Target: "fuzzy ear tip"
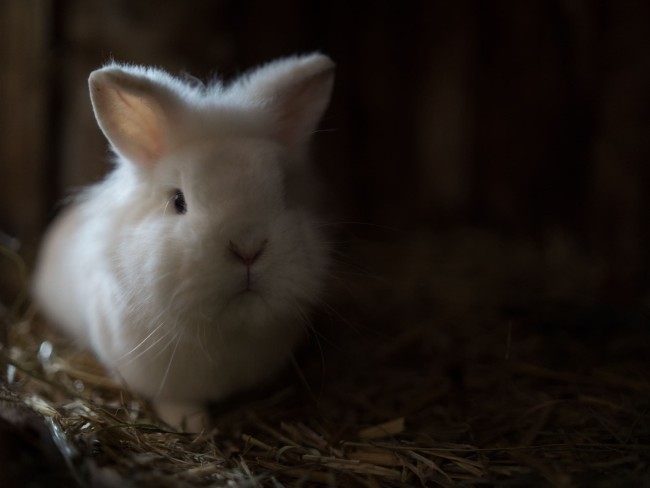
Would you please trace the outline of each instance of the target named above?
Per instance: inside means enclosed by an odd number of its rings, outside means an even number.
[[[91,95],[98,92],[102,91],[102,89],[106,87],[108,80],[109,82],[110,73],[107,72],[105,67],[94,71],[90,74],[88,80],[88,84],[91,94]]]
[[[108,82],[112,79],[114,80],[118,78],[123,75],[123,71],[120,67],[113,65],[100,68],[92,71],[89,77],[88,81],[91,86],[99,84]]]
[[[137,79],[149,78],[146,67],[112,61],[95,70],[90,73],[88,80],[89,85],[91,89],[103,86],[125,87],[123,86],[136,86],[139,84]]]
[[[95,86],[99,82],[100,82],[104,75],[103,74],[103,69],[98,69],[91,72],[88,79],[88,82],[91,87]]]
[[[303,57],[303,61],[306,63],[313,64],[319,68],[319,71],[329,71],[335,69],[336,65],[332,59],[328,56],[324,54],[316,52],[316,53],[309,54]]]

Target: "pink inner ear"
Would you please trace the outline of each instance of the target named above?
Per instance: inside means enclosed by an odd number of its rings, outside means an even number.
[[[284,144],[289,146],[302,144],[307,142],[315,130],[328,104],[333,81],[333,70],[328,70],[312,77],[306,81],[290,87],[277,98],[278,112],[278,120],[277,137]]]
[[[277,133],[277,137],[282,144],[289,146],[296,144],[300,139],[303,124],[300,120],[302,114],[298,107],[291,105],[284,106],[278,117]]]
[[[131,95],[117,88],[110,89],[111,95],[107,97],[107,105],[100,119],[106,130],[106,134],[119,153],[136,163],[152,164],[162,156],[165,150],[165,136],[164,131],[165,117],[161,109],[148,99],[135,95]]]

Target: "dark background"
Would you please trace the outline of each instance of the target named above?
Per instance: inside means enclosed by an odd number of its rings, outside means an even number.
[[[524,241],[541,251],[560,240],[605,271],[596,292],[602,302],[641,305],[646,301],[649,273],[648,246],[650,123],[650,3],[626,1],[363,1],[349,2],[285,0],[268,1],[10,0],[0,3],[0,229],[4,246],[17,247],[8,235],[21,241],[20,253],[30,265],[41,233],[54,214],[56,202],[71,188],[95,180],[105,172],[106,144],[92,117],[86,84],[89,72],[111,58],[126,62],[159,65],[173,72],[185,71],[205,79],[217,74],[228,78],[254,65],[284,55],[319,50],[331,56],[339,66],[333,100],[315,142],[314,158],[326,188],[333,220],[372,225],[374,229],[393,229],[404,240],[425,234],[444,235],[462,228],[482,229],[505,241]],[[13,262],[0,256],[0,299],[11,303],[22,282]],[[397,265],[404,256],[399,250],[378,258]],[[371,225],[359,225],[358,234]]]

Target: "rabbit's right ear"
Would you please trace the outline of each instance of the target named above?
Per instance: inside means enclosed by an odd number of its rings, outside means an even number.
[[[291,57],[277,60],[254,70],[241,80],[239,86],[247,96],[262,103],[265,108],[273,114],[275,120],[273,131],[277,140],[289,147],[301,147],[310,140],[329,102],[334,79],[334,64],[329,57],[318,53],[309,55]]]
[[[101,129],[117,153],[140,166],[152,166],[168,149],[169,134],[177,104],[173,91],[170,87],[157,81],[146,71],[136,68],[110,66],[92,72],[89,78],[90,93],[95,116]]]

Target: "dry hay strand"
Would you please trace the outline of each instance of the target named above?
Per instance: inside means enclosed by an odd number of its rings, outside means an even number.
[[[650,481],[650,364],[647,353],[650,335],[645,313],[610,312],[575,298],[567,281],[550,292],[525,287],[524,274],[539,287],[540,275],[550,271],[530,249],[513,249],[475,235],[452,242],[412,241],[404,247],[376,250],[376,256],[409,256],[417,265],[402,261],[395,271],[384,270],[389,290],[362,282],[359,289],[349,286],[356,305],[371,304],[357,316],[344,309],[328,320],[340,329],[335,334],[325,328],[296,358],[294,366],[271,388],[254,397],[242,398],[214,409],[213,430],[197,433],[179,433],[162,424],[146,402],[109,377],[89,354],[79,352],[70,341],[55,333],[31,310],[20,320],[10,320],[9,337],[1,351],[4,386],[0,386],[0,460],[0,487],[26,476],[37,486],[114,486],[209,487],[228,486],[350,486],[373,487],[410,486],[642,486]],[[10,457],[19,444],[45,467],[37,473],[24,455]],[[558,303],[557,293],[573,297],[576,308],[562,306],[549,312],[549,303]],[[439,274],[421,268],[423,262]],[[560,281],[546,276],[548,284]],[[477,263],[488,263],[487,271]]]

